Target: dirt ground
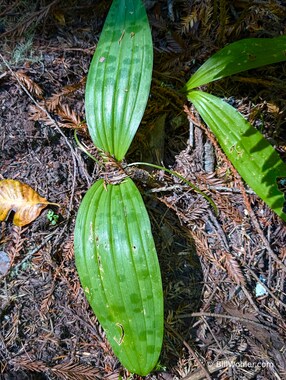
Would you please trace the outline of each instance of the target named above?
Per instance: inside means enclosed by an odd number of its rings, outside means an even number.
[[[151,218],[163,279],[165,303],[165,335],[159,368],[148,379],[183,379],[188,380],[211,379],[286,379],[286,324],[285,320],[286,298],[285,274],[286,270],[286,226],[241,180],[194,109],[177,91],[209,56],[227,43],[247,37],[273,37],[286,33],[286,5],[285,1],[147,0],[146,4],[154,41],[154,67],[151,94],[142,124],[126,158],[127,162],[148,161],[175,170],[212,197],[220,212],[216,215],[205,198],[174,177],[161,171],[149,171],[153,178],[150,183],[143,180],[142,168],[136,168],[132,173],[145,201]],[[26,227],[15,227],[10,220],[0,223],[0,344],[0,380],[24,379],[141,379],[125,371],[114,356],[102,329],[84,297],[75,268],[73,252],[73,228],[80,201],[91,184],[102,175],[101,170],[78,146],[73,133],[77,128],[79,141],[92,154],[97,155],[86,130],[84,108],[84,89],[87,72],[111,1],[1,0],[0,5],[0,179],[16,179],[29,185],[43,197],[60,205],[47,207],[37,219]],[[225,98],[262,132],[276,148],[282,159],[286,160],[286,65],[282,62],[208,85],[208,91]]]

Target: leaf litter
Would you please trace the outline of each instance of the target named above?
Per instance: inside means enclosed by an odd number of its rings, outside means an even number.
[[[211,2],[194,1],[191,8],[189,1],[167,2],[146,2],[152,27],[155,52],[154,79],[148,106],[141,128],[127,158],[128,162],[143,160],[145,156],[158,159],[210,195],[218,207],[220,216],[215,215],[203,197],[193,192],[177,179],[157,171],[147,172],[133,171],[150,213],[164,280],[166,332],[160,363],[163,367],[148,379],[260,379],[277,379],[285,377],[285,288],[286,226],[245,186],[224,156],[214,138],[198,118],[192,107],[185,108],[177,91],[186,80],[217,48],[240,38],[283,34],[285,27],[285,7],[278,1],[261,5],[246,1],[233,5],[221,2],[212,8]],[[0,76],[1,130],[0,145],[1,165],[0,180],[15,179],[37,190],[45,199],[58,204],[59,223],[51,225],[45,208],[26,228],[0,221],[0,247],[4,273],[0,286],[0,376],[7,380],[17,377],[23,379],[117,379],[129,376],[114,357],[101,328],[85,300],[74,266],[73,247],[74,218],[82,197],[90,186],[101,174],[101,168],[78,149],[73,139],[73,128],[81,132],[81,143],[96,156],[84,124],[84,80],[110,1],[84,2],[80,8],[69,0],[63,8],[56,0],[37,10],[27,3],[5,1],[0,6],[0,14],[5,20],[1,51],[15,75],[0,62],[1,68],[7,75]],[[282,158],[286,158],[284,129],[285,123],[285,74],[280,64],[228,80],[224,84],[231,101],[263,133],[273,142]],[[159,145],[151,136],[149,129],[160,116],[165,123]],[[32,52],[13,65],[15,53],[25,54],[24,43],[32,41]],[[43,109],[38,109],[19,84],[26,88]],[[23,35],[32,25],[34,32],[32,40]],[[212,171],[206,170],[205,161],[215,161]],[[205,158],[207,140],[214,148]],[[215,94],[222,92],[220,84],[212,84]],[[257,284],[265,290],[257,293]],[[32,17],[20,19],[30,12]],[[279,79],[278,87],[272,77]],[[52,119],[44,112],[49,111]]]

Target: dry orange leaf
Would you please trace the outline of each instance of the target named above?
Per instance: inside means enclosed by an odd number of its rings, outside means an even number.
[[[44,198],[40,197],[38,193],[29,186],[16,180],[9,179],[0,180],[0,221],[5,221],[9,213],[13,210],[15,213],[13,220],[13,224],[17,226],[24,226],[30,223],[37,218],[42,210],[49,204],[56,204],[49,202]]]

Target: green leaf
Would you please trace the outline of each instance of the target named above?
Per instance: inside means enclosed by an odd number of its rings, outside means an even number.
[[[194,104],[204,121],[215,135],[225,153],[242,177],[246,182],[267,205],[273,209],[282,219],[286,221],[286,215],[282,208],[286,206],[283,192],[278,189],[277,182],[281,177],[286,177],[286,166],[274,149],[263,136],[263,135],[247,122],[238,111],[218,97],[209,94],[201,91],[191,91],[188,95],[188,99]]]
[[[163,297],[160,270],[151,230],[149,218],[140,194],[132,180],[128,178],[118,185],[106,184],[101,180],[97,181],[87,192],[82,202],[77,216],[74,241],[76,265],[85,294],[99,321],[105,330],[107,338],[120,361],[129,371],[141,375],[146,375],[155,367],[161,350],[163,333]]]
[[[279,62],[286,60],[286,35],[273,38],[255,38],[245,39],[229,44],[209,58],[195,73],[186,84],[184,88],[185,91],[189,91],[194,88],[222,78],[236,74],[250,69],[257,68],[262,66]]]
[[[149,94],[152,74],[153,52],[151,33],[145,9],[140,0],[114,0],[107,17],[89,70],[86,88],[85,104],[86,108],[86,116],[90,135],[95,145],[102,150],[111,154],[119,161],[123,159],[137,130],[145,109]]]

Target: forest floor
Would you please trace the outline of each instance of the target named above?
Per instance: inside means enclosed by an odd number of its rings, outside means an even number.
[[[203,62],[226,44],[247,37],[273,37],[286,33],[286,4],[282,1],[159,0],[146,2],[154,43],[154,66],[151,93],[143,121],[126,158],[127,162],[148,161],[175,170],[213,198],[220,212],[216,215],[206,199],[172,176],[157,170],[150,172],[160,187],[152,188],[137,181],[151,218],[162,274],[165,302],[165,335],[159,368],[146,379],[183,379],[188,380],[211,379],[286,379],[286,373],[286,288],[285,281],[286,259],[286,225],[243,183],[192,106],[177,92]],[[60,206],[48,206],[36,220],[24,227],[16,227],[10,220],[0,223],[0,380],[20,379],[141,379],[124,370],[114,355],[96,318],[84,297],[74,263],[73,232],[76,215],[81,200],[88,188],[101,174],[99,167],[80,149],[74,138],[74,129],[78,130],[80,140],[92,154],[95,150],[85,128],[84,93],[86,76],[111,1],[39,0],[32,2],[24,0],[1,0],[0,9],[0,179],[14,179],[29,185],[43,197]],[[282,159],[286,160],[286,65],[282,63],[254,70],[208,85],[208,91],[227,99],[275,146]],[[212,155],[207,156],[211,142]]]

